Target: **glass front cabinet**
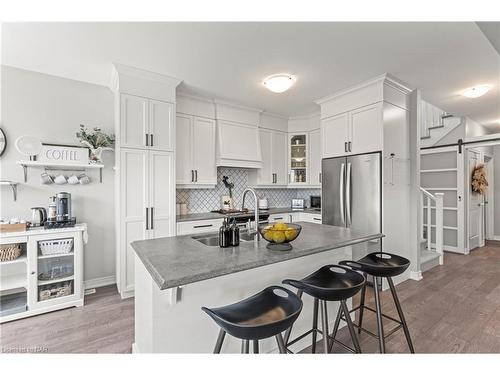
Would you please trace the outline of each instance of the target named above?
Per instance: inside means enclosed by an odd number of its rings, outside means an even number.
[[[82,232],[63,233],[54,236],[54,234],[31,236],[28,243],[30,256],[29,263],[29,285],[33,286],[28,296],[29,302],[29,306],[37,308],[61,303],[70,302],[83,297],[82,282],[83,263],[81,258],[82,250]]]
[[[289,135],[289,185],[305,185],[309,183],[308,179],[309,177],[308,152],[309,154],[308,145],[308,133],[293,133]]]

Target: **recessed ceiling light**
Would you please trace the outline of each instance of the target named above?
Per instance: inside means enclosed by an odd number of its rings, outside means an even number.
[[[477,98],[484,95],[485,94],[490,90],[490,85],[478,85],[480,86],[475,86],[468,89],[463,92],[463,96],[467,97],[468,98]]]
[[[264,79],[263,83],[267,89],[275,93],[282,93],[286,91],[295,83],[296,79],[293,75],[287,74],[276,74],[268,77]]]

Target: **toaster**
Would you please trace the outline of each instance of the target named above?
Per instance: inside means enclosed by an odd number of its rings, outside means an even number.
[[[305,199],[297,198],[291,200],[291,206],[292,210],[303,210],[305,207]]]

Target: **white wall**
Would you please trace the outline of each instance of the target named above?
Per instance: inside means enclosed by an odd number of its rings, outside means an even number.
[[[494,227],[494,231],[495,237],[500,237],[500,145],[494,146],[494,214],[495,218]]]
[[[113,95],[108,88],[10,67],[2,66],[2,117],[0,121],[8,139],[7,150],[0,159],[0,179],[12,180],[20,182],[17,201],[13,202],[10,188],[1,186],[1,201],[0,216],[4,218],[16,217],[29,219],[31,206],[48,206],[49,197],[60,191],[66,191],[72,194],[73,204],[73,213],[79,222],[88,223],[89,241],[85,248],[85,280],[114,276],[115,272],[114,259],[114,209],[113,198],[114,180],[113,176],[114,154],[105,152],[104,159],[103,184],[98,183],[98,171],[89,171],[92,183],[88,185],[41,185],[40,180],[40,170],[30,168],[27,183],[22,183],[23,177],[22,168],[14,163],[21,158],[14,145],[15,140],[22,135],[35,135],[45,143],[78,144],[75,134],[82,123],[91,126],[99,126],[108,133],[113,132]]]

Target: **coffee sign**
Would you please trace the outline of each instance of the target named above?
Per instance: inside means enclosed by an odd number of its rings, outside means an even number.
[[[75,146],[68,146],[49,144],[42,144],[42,150],[38,157],[38,162],[69,164],[89,164],[89,149],[81,147]]]

